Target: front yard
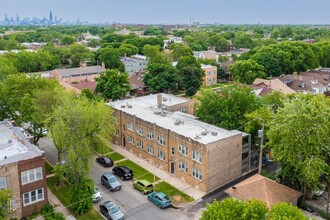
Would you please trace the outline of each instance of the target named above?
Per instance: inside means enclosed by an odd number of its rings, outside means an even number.
[[[172,202],[177,203],[188,203],[194,201],[194,199],[188,195],[164,181],[160,182],[161,183],[156,184],[155,191],[164,193],[171,198]]]
[[[70,209],[71,196],[68,183],[63,185],[64,186],[58,187],[56,185],[56,178],[54,177],[52,177],[47,179],[47,184],[51,191],[53,192],[63,205],[67,207],[71,213],[73,212]],[[90,219],[97,220],[103,220],[103,217],[93,208],[91,208],[88,212],[84,214],[79,216],[75,216],[77,220],[92,220]]]

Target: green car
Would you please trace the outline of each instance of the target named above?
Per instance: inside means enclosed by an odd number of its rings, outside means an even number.
[[[153,192],[153,186],[149,181],[145,180],[134,180],[133,184],[133,188],[136,189],[140,190],[142,194],[147,194]]]

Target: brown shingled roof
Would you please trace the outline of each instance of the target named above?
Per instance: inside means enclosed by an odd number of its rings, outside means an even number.
[[[72,86],[80,90],[80,91],[84,89],[89,89],[90,91],[94,91],[96,87],[96,82],[83,80],[78,83],[76,84],[69,84]]]
[[[302,193],[297,191],[293,189],[278,183],[261,175],[257,174],[243,181],[236,185],[234,190],[232,187],[224,191],[231,196],[243,200],[248,200],[257,199],[266,203],[267,207],[269,208],[279,202],[285,202],[289,203],[302,196]]]

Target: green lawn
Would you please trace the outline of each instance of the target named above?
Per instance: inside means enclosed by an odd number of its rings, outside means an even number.
[[[56,178],[54,177],[52,177],[47,179],[47,184],[50,189],[56,196],[61,202],[64,206],[66,206],[70,205],[71,199],[70,191],[69,186],[70,185],[66,184],[58,188],[57,186],[56,188]],[[102,218],[99,213],[93,208],[90,211],[80,216],[76,216],[76,219],[79,220],[91,220],[89,219],[98,220],[103,220],[103,216]]]
[[[47,162],[46,163],[46,167],[45,165],[46,169],[46,175],[48,175],[54,173],[53,167]]]
[[[126,158],[120,154],[116,152],[109,154],[106,155],[109,157],[114,161],[116,161]]]
[[[180,203],[190,202],[194,201],[194,199],[176,188],[166,182],[163,181],[157,184],[156,183],[156,187],[155,191],[158,192],[162,192],[164,193],[172,199],[172,202],[175,196],[181,196],[181,200]]]
[[[154,180],[154,175],[138,165],[133,162],[129,160],[125,160],[125,161],[120,162],[115,165],[120,166],[126,166],[130,168],[134,173],[134,178],[137,179],[144,179],[152,183]],[[159,180],[159,177],[156,176],[156,181]]]

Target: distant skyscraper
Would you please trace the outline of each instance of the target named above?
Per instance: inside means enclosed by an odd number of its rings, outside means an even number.
[[[49,18],[50,22],[54,21],[53,20],[53,15],[51,9],[50,11]]]

